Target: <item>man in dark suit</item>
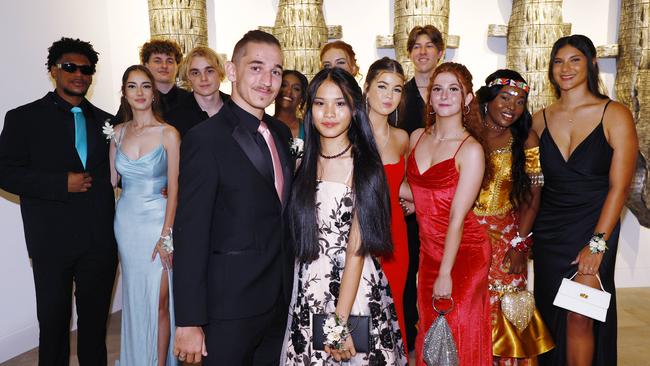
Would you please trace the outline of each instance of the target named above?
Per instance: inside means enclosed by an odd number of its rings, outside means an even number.
[[[281,351],[292,287],[293,255],[288,243],[284,214],[289,193],[294,165],[289,150],[290,131],[282,122],[264,113],[264,109],[273,102],[279,90],[282,78],[282,54],[276,37],[261,31],[249,31],[235,46],[231,62],[226,64],[226,74],[233,86],[231,98],[216,115],[193,128],[186,134],[182,142],[179,184],[179,198],[174,231],[175,250],[174,259],[174,298],[177,329],[173,353],[181,360],[195,362],[205,355],[204,365],[278,365]]]
[[[114,197],[109,175],[108,144],[102,133],[102,124],[113,117],[94,106],[84,97],[91,83],[98,57],[91,44],[77,39],[63,38],[49,48],[47,67],[56,84],[56,90],[35,101],[7,112],[3,129],[0,135],[0,188],[19,195],[27,247],[32,263],[35,285],[40,334],[39,339],[39,365],[69,365],[69,337],[72,289],[74,280],[78,320],[78,356],[80,365],[107,365],[107,355],[105,343],[106,327],[117,263],[116,243],[113,232]]]

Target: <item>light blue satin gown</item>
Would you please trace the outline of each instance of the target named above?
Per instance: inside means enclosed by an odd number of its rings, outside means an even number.
[[[153,262],[151,258],[154,247],[159,238],[164,222],[166,200],[161,193],[162,189],[167,186],[167,155],[162,143],[162,126],[161,131],[161,144],[150,152],[136,160],[129,159],[120,149],[124,128],[118,139],[114,166],[121,177],[122,192],[116,206],[114,229],[118,245],[119,258],[121,263],[123,303],[121,326],[121,341],[120,358],[115,365],[124,366],[156,366],[158,361],[158,313],[160,286],[163,267],[158,255]],[[174,322],[171,271],[168,271],[171,336],[166,366],[177,366],[177,361],[173,354]]]

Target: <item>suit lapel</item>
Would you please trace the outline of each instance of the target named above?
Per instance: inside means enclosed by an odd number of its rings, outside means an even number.
[[[267,165],[266,160],[262,154],[257,144],[249,132],[239,123],[235,114],[230,112],[230,118],[236,121],[233,129],[232,136],[258,172],[266,182],[274,186],[274,182],[269,180],[267,171],[268,172],[269,167]]]

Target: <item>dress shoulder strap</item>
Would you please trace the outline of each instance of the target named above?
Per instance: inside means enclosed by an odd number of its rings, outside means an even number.
[[[545,124],[545,128],[549,127],[547,125],[547,121],[545,112],[545,108],[542,109],[542,110],[544,122]]]
[[[462,141],[458,147],[452,158],[453,159],[455,159],[456,156],[459,151],[464,143],[471,135],[468,134]]]
[[[116,146],[119,148],[123,139],[126,128],[127,123],[125,123],[120,130],[120,132],[119,136],[116,141]]]
[[[601,116],[600,123],[602,123],[604,118],[604,115],[607,109],[607,108],[611,102],[613,100],[609,99],[604,108]]]

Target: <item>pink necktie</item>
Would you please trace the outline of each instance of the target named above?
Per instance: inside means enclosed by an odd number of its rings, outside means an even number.
[[[271,154],[274,173],[274,184],[280,201],[282,201],[283,184],[284,182],[282,170],[280,161],[273,137],[266,123],[260,120],[260,124],[258,128],[258,132],[263,136]]]

